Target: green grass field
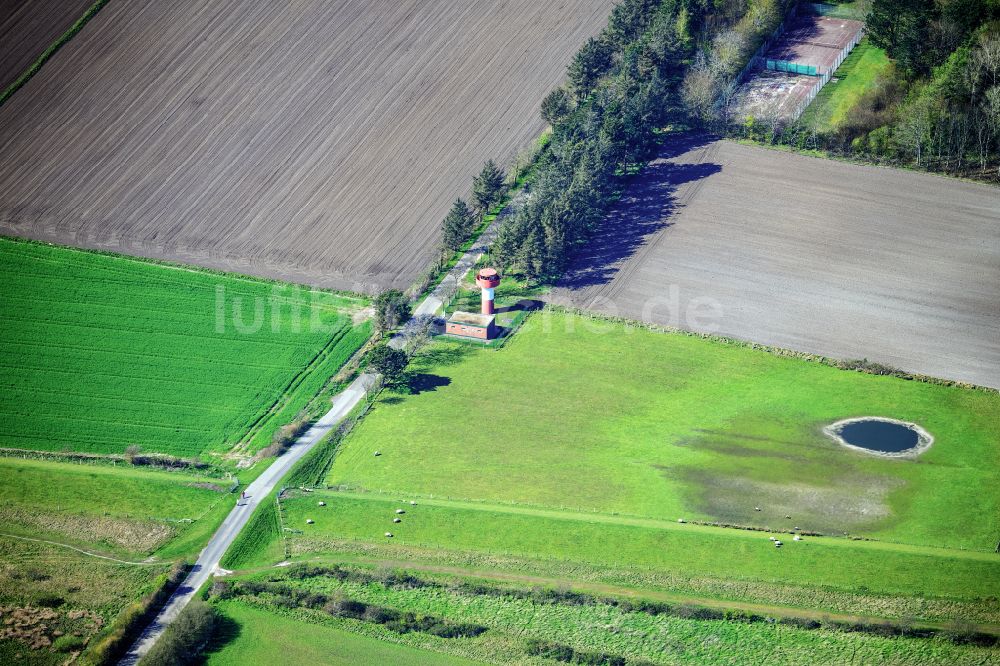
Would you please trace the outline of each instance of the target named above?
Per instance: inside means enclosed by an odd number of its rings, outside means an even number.
[[[247,664],[328,664],[332,666],[354,666],[358,664],[392,664],[400,666],[453,666],[470,665],[476,662],[431,651],[388,642],[341,629],[332,620],[322,624],[306,622],[236,602],[227,602],[216,605],[227,622],[224,636],[210,649],[206,663],[210,666],[243,666]]]
[[[872,45],[865,37],[852,51],[802,115],[800,122],[808,126],[814,125],[820,131],[831,131],[836,129],[846,118],[858,101],[874,84],[879,75],[891,64],[885,51]]]
[[[230,480],[177,472],[159,471],[122,465],[86,464],[0,457],[0,606],[35,621],[37,639],[51,644],[36,645],[27,628],[16,638],[0,639],[0,656],[21,654],[23,663],[62,663],[82,645],[64,636],[80,629],[94,643],[109,635],[134,612],[140,598],[160,588],[170,567],[179,559],[193,559],[234,503]],[[100,618],[83,627],[87,618]]]
[[[290,493],[282,500],[269,544],[256,543],[241,567],[263,566],[285,558],[404,569],[463,578],[510,581],[753,611],[767,615],[822,621],[830,614],[872,622],[925,623],[944,629],[968,622],[989,633],[1000,628],[1000,561],[994,553],[998,512],[997,467],[1000,396],[992,392],[845,371],[811,360],[754,349],[746,345],[648,329],[547,310],[534,314],[504,348],[497,350],[438,339],[410,366],[410,385],[386,391],[340,446],[327,480],[332,489]],[[920,423],[936,437],[934,445],[916,460],[877,458],[841,447],[821,433],[824,424],[859,415],[881,415]],[[791,641],[784,663],[794,663],[812,649],[820,662],[835,663],[849,651],[886,655],[891,663],[983,660],[975,649],[966,653],[946,641],[830,638],[806,634]],[[707,660],[697,649],[715,630],[696,622],[677,644]],[[765,635],[740,625],[730,638],[768,645]],[[795,542],[789,533],[797,529],[825,534]],[[393,604],[418,603],[416,593],[402,592]],[[772,531],[727,528],[691,522],[719,522]],[[775,549],[768,536],[780,537],[786,545]],[[658,655],[658,663],[685,663]]]
[[[1000,596],[1000,559],[989,553],[970,553],[831,538],[810,537],[795,543],[787,532],[776,534],[786,545],[775,549],[767,533],[645,520],[625,521],[617,516],[538,511],[421,500],[415,507],[389,498],[316,492],[284,502],[284,525],[303,533],[290,536],[292,551],[299,555],[321,552],[326,541],[352,540],[385,543],[388,548],[413,546],[429,550],[454,551],[453,560],[463,553],[486,554],[578,562],[606,567],[630,567],[670,572],[686,577],[800,585],[888,595],[915,595],[961,600]],[[327,507],[317,507],[318,500],[326,501]],[[383,537],[386,531],[393,533],[392,540]],[[397,508],[407,511],[397,517]]]
[[[362,298],[109,255],[0,238],[0,272],[6,285],[0,296],[0,363],[4,390],[0,395],[0,448],[120,454],[134,444],[144,453],[215,458],[205,473],[167,471],[99,458],[82,464],[28,453],[26,458],[0,456],[0,538],[5,563],[0,568],[0,603],[26,630],[0,640],[0,660],[61,664],[84,646],[107,645],[142,610],[142,598],[161,588],[173,563],[195,556],[233,505],[232,480],[219,471],[270,444],[276,429],[293,421],[370,335],[370,325],[351,320],[368,302]],[[259,470],[240,471],[241,478],[259,474]]]
[[[665,334],[545,310],[531,318],[507,346],[498,351],[445,342],[436,344],[411,367],[429,390],[386,393],[342,445],[327,481],[332,485],[405,497],[432,497],[606,513],[674,521],[680,518],[789,530],[792,526],[827,534],[851,534],[900,543],[993,551],[1000,528],[1000,496],[995,473],[1000,457],[1000,396],[992,393],[851,372],[736,345],[679,334]],[[822,426],[845,417],[879,415],[920,423],[936,437],[934,445],[917,460],[884,459],[844,449],[821,433]]]
[[[0,296],[0,361],[4,389],[0,394],[0,447],[118,453],[135,444],[144,451],[186,456],[224,452],[245,439],[254,438],[253,449],[267,445],[274,430],[290,421],[369,335],[368,325],[353,326],[349,315],[367,303],[360,298],[126,258],[0,238],[0,278],[5,284]]]
[[[48,539],[117,554],[126,559],[157,554],[164,559],[175,557],[209,536],[232,505],[231,482],[223,479],[118,466],[88,465],[0,457],[0,531],[25,536]]]

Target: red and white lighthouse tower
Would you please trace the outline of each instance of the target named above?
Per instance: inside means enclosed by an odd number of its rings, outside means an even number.
[[[481,312],[485,315],[493,315],[495,311],[494,303],[495,299],[495,289],[500,281],[500,277],[497,271],[492,268],[483,268],[477,274],[476,279],[476,283],[482,290],[482,297],[481,301],[482,305]]]

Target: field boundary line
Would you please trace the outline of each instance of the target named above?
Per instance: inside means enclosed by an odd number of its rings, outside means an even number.
[[[263,285],[300,287],[309,292],[318,292],[350,300],[358,301],[359,307],[369,299],[366,295],[355,292],[318,287],[289,280],[275,279],[188,264],[162,259],[129,255],[105,249],[86,248],[54,242],[37,240],[0,232],[0,240],[16,245],[21,244],[39,247],[56,247],[61,249],[86,255],[92,255],[120,260],[147,266],[197,274],[209,277],[223,278],[231,281],[253,283]],[[214,290],[215,284],[203,286],[186,282],[171,282],[174,284],[197,289]],[[123,274],[120,268],[98,267],[115,275]],[[65,265],[65,261],[40,259],[44,261]],[[31,260],[40,261],[38,257],[30,256]]]
[[[316,372],[321,365],[333,352],[344,338],[345,338],[356,328],[352,322],[339,328],[298,373],[287,383],[274,401],[250,426],[241,440],[228,453],[245,453],[247,448],[262,429],[287,406],[293,395],[312,374]],[[316,396],[314,394],[303,409],[307,408]]]
[[[545,309],[585,318],[597,319],[636,328],[640,328],[654,333],[698,338],[716,343],[764,352],[776,356],[817,363],[847,372],[857,372],[879,376],[886,376],[935,385],[996,394],[1000,394],[1000,388],[959,380],[947,379],[930,375],[883,366],[892,372],[884,374],[878,373],[864,367],[845,367],[843,364],[860,360],[840,358],[795,350],[789,348],[766,344],[716,333],[702,333],[673,326],[652,323],[624,316],[605,314],[598,311],[576,306],[563,305],[545,301]]]
[[[80,18],[75,21],[72,26],[68,29],[46,48],[39,57],[6,88],[0,94],[0,105],[2,105],[9,99],[35,75],[55,53],[76,36],[95,15],[107,4],[109,0],[98,0],[88,7]]]
[[[0,537],[47,544],[69,549],[93,557],[121,564],[140,566],[161,566],[169,563],[164,561],[150,562],[136,562],[128,561],[87,551],[83,549],[64,543],[48,540],[21,536],[0,532]]]

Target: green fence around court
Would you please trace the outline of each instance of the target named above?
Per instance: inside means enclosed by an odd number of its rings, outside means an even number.
[[[818,67],[814,65],[808,65],[781,60],[766,59],[766,69],[776,71],[813,76],[819,76]]]

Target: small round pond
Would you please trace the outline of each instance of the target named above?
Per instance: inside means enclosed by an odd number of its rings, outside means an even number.
[[[897,420],[877,417],[865,417],[844,420],[833,424],[824,429],[825,433],[843,445],[855,449],[876,455],[892,457],[910,457],[921,453],[928,448],[933,441],[932,436],[918,425]]]

